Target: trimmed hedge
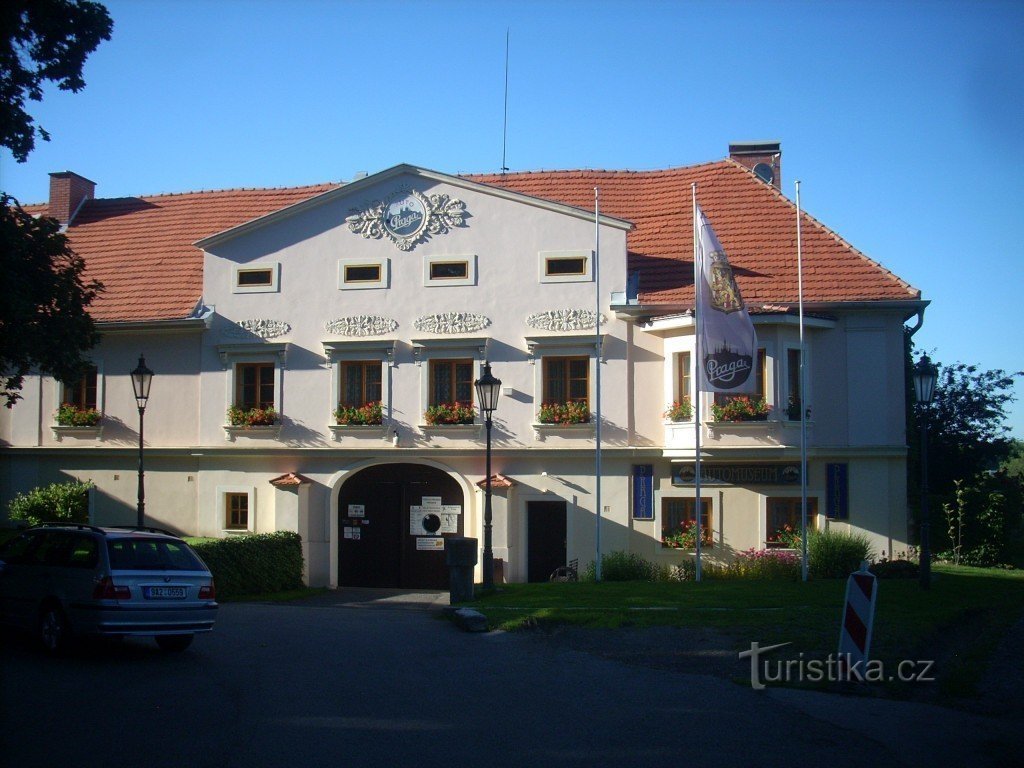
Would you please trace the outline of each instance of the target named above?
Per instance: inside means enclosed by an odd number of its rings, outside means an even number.
[[[293,532],[274,532],[276,533],[233,536],[222,539],[190,539],[189,543],[207,565],[214,576],[218,597],[234,597],[296,589],[302,587],[303,562],[300,536]]]

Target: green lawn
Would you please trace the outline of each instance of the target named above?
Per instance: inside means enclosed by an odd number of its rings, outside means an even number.
[[[535,626],[571,625],[606,628],[648,626],[710,627],[736,639],[736,650],[748,648],[753,640],[763,645],[786,642],[792,643],[780,657],[823,658],[837,649],[846,580],[815,580],[808,583],[746,580],[706,581],[699,583],[646,583],[642,582],[508,585],[470,605],[486,615],[492,627],[511,630]],[[994,647],[1012,624],[1024,616],[1024,572],[937,565],[932,589],[923,592],[915,580],[879,580],[871,657],[893,665],[902,660],[935,660],[940,692],[949,695],[972,695]]]

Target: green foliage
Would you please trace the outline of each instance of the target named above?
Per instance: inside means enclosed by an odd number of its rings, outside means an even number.
[[[802,562],[800,557],[791,552],[769,549],[750,549],[739,553],[729,568],[739,578],[744,578],[766,580],[799,580],[802,575]]]
[[[809,532],[807,545],[809,575],[818,578],[846,578],[851,573],[858,570],[862,561],[872,559],[873,553],[869,540],[862,534],[831,530]]]
[[[888,559],[884,557],[872,564],[869,569],[877,578],[892,579],[917,579],[919,575],[919,564],[906,559],[905,552],[901,557],[894,559]]]
[[[96,281],[84,282],[85,261],[73,253],[56,220],[48,217],[35,217],[25,212],[13,198],[0,193],[0,266],[6,285],[18,287],[6,292],[0,306],[0,395],[7,399],[6,405],[11,408],[19,398],[25,376],[31,369],[67,382],[77,380],[87,363],[82,354],[99,340],[95,325],[87,310],[103,286]]]
[[[662,416],[671,422],[678,422],[689,421],[692,417],[692,404],[689,396],[683,396],[680,401],[677,401],[667,408]]]
[[[1024,441],[1020,440],[1014,440],[1010,448],[1008,456],[1003,462],[1000,467],[1009,477],[1014,479],[1024,486]]]
[[[381,425],[383,421],[383,410],[381,402],[372,402],[359,407],[339,405],[333,414],[338,425]]]
[[[256,426],[271,426],[277,423],[278,419],[278,415],[273,407],[247,409],[236,406],[231,406],[227,412],[227,417],[229,425],[234,426],[251,427]]]
[[[22,521],[30,525],[37,525],[43,522],[89,523],[88,493],[95,485],[91,482],[82,482],[74,481],[38,487],[27,493],[18,495],[8,504],[8,515],[11,520]]]
[[[56,421],[59,426],[73,426],[86,427],[98,425],[102,415],[96,409],[86,408],[79,408],[78,406],[68,403],[60,405],[56,415]]]
[[[303,563],[300,535],[293,532],[278,532],[267,534],[258,534],[217,539],[188,540],[190,544],[208,566],[215,578],[218,596],[231,597],[289,590],[301,587]]]
[[[652,582],[667,581],[669,577],[669,571],[667,567],[656,564],[634,553],[619,551],[615,551],[602,555],[602,581],[614,582],[629,581],[643,581]],[[592,582],[596,581],[596,562],[591,560],[580,580]]]
[[[961,480],[955,481],[953,498],[943,506],[950,549],[939,553],[937,557],[958,564],[986,567],[1004,563],[1008,557],[1008,545],[1021,528],[1024,493],[1018,480],[1001,471],[976,476],[968,482]]]
[[[692,520],[681,523],[674,531],[663,537],[662,541],[663,545],[669,548],[690,549],[696,549],[696,522]],[[709,546],[712,542],[712,535],[710,529],[705,529],[702,543]]]
[[[107,11],[101,4],[87,0],[7,0],[0,12],[0,27],[4,31],[0,41],[0,126],[0,145],[9,149],[18,162],[23,162],[34,148],[36,133],[45,141],[50,137],[43,128],[35,125],[33,119],[24,109],[26,99],[41,101],[44,87],[48,82],[55,83],[60,90],[78,92],[85,86],[82,70],[86,59],[103,40],[109,40],[113,24]]]
[[[428,407],[424,414],[425,422],[430,425],[473,424],[475,416],[475,412],[471,405],[460,403],[454,403],[446,404],[442,403]]]
[[[751,398],[747,396],[733,396],[724,404],[720,405],[716,403],[712,403],[712,413],[715,421],[721,422],[736,421],[761,421],[766,420],[770,411],[770,407],[763,397]]]
[[[588,402],[583,401],[569,401],[563,404],[557,403],[545,403],[541,405],[538,417],[539,423],[548,424],[569,424],[588,423],[591,419]]]

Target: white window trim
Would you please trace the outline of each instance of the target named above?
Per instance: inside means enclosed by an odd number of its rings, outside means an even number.
[[[535,431],[566,428],[564,425],[553,425],[541,424],[538,420],[540,407],[543,403],[544,383],[543,376],[544,370],[543,357],[587,357],[589,362],[588,375],[588,405],[593,415],[596,408],[596,389],[597,365],[603,362],[603,343],[605,336],[601,334],[599,351],[596,335],[580,336],[539,336],[527,337],[531,363],[534,367],[533,386],[534,402],[533,423]],[[588,423],[570,426],[580,430],[594,429],[594,417]]]
[[[482,374],[482,364],[487,358],[487,348],[489,339],[485,337],[465,338],[414,339],[412,343],[416,364],[421,367],[420,384],[420,406],[416,422],[422,431],[438,428],[452,430],[451,426],[437,427],[425,423],[424,414],[430,403],[430,360],[450,360],[471,358],[473,362],[473,381],[478,380]],[[477,415],[473,425],[461,425],[463,429],[474,427],[481,423]],[[473,407],[478,407],[475,390],[473,394]]]
[[[247,533],[254,533],[256,529],[256,487],[247,485],[218,485],[216,489],[217,497],[217,513],[219,517],[219,528],[226,535],[239,535]],[[227,508],[226,497],[230,493],[246,494],[248,498],[248,516],[247,525],[245,529],[227,527]]]
[[[423,283],[425,287],[471,286],[476,285],[477,277],[477,258],[476,254],[463,255],[456,254],[452,255],[443,255],[425,256],[423,260]],[[467,276],[463,278],[431,278],[431,265],[440,263],[467,263]]]
[[[237,294],[246,293],[270,293],[279,292],[280,272],[280,262],[258,262],[256,263],[234,265],[232,273],[232,292]],[[271,270],[271,285],[239,286],[239,276],[240,272],[256,271]]]
[[[539,251],[538,256],[539,283],[591,282],[593,278],[593,251],[587,250],[567,250],[565,251]],[[548,259],[578,259],[584,258],[584,273],[567,275],[548,275],[546,267]]]
[[[228,440],[232,439],[232,430],[237,430],[242,428],[228,426],[226,413],[234,404],[237,363],[273,363],[275,367],[274,408],[278,415],[278,423],[273,429],[280,428],[280,421],[283,417],[283,377],[289,343],[221,344],[217,348],[225,374],[226,383],[223,415],[224,425]]]
[[[758,493],[759,522],[758,527],[758,539],[760,543],[760,548],[767,548],[767,504],[768,498],[783,498],[800,499],[802,495],[798,492],[779,490],[773,491]],[[824,492],[808,489],[807,497],[809,506],[812,499],[816,500],[818,512],[814,517],[816,522],[820,522],[819,518],[824,517]],[[812,517],[809,510],[808,517],[809,528]],[[823,530],[817,526],[815,530]]]
[[[340,401],[342,384],[341,373],[342,363],[353,361],[374,361],[379,360],[382,367],[381,386],[381,400],[383,407],[383,424],[379,426],[361,428],[370,431],[387,428],[391,420],[391,369],[394,365],[395,340],[380,340],[378,341],[322,341],[331,374],[331,383],[327,411],[329,428],[335,441],[341,440],[341,432],[352,427],[343,428],[334,423],[333,414]]]
[[[339,290],[385,289],[390,287],[390,259],[386,257],[355,258],[338,259],[338,286]],[[380,271],[380,279],[376,281],[359,281],[345,282],[345,268],[351,266],[378,266]]]

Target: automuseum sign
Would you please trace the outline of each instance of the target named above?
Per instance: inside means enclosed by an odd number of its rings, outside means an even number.
[[[788,485],[800,483],[800,464],[779,463],[767,464],[712,464],[702,461],[701,468],[701,485]],[[672,482],[673,486],[687,486],[695,484],[695,464],[673,465]]]

